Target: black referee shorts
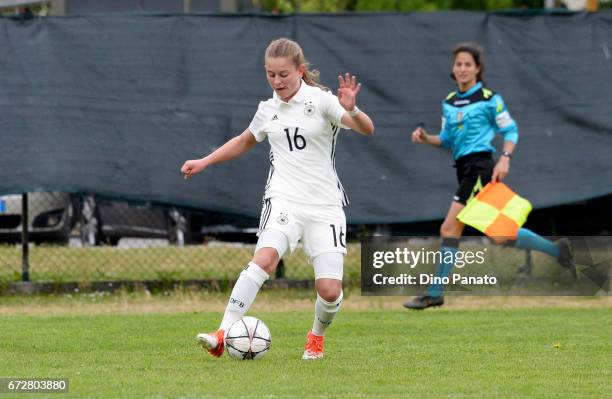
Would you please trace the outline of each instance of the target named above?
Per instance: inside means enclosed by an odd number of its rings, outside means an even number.
[[[459,187],[453,199],[458,202],[464,205],[478,193],[485,185],[491,181],[493,171],[495,163],[491,152],[478,152],[466,155],[459,158],[455,161],[456,174],[459,183]]]

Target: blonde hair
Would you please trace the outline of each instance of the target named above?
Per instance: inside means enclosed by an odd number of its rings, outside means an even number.
[[[317,70],[310,70],[309,67],[310,66],[305,57],[302,49],[297,42],[291,40],[286,38],[280,38],[271,42],[267,48],[265,54],[265,58],[275,58],[286,57],[290,58],[296,67],[299,68],[302,63],[305,67],[305,71],[302,78],[307,85],[318,87],[329,92],[328,88],[320,84],[320,72]]]

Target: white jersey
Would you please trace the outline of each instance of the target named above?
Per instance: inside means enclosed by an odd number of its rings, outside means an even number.
[[[287,102],[282,101],[275,92],[272,98],[260,103],[249,129],[259,143],[267,137],[271,146],[270,155],[270,169],[264,198],[282,197],[295,202],[311,204],[332,205],[348,205],[348,200],[335,170],[335,149],[341,124],[341,119],[346,111],[340,104],[336,96],[317,87],[309,86],[302,81],[300,88],[296,94]]]

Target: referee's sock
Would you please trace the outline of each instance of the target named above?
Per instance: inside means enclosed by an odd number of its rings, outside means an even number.
[[[455,262],[456,255],[459,245],[459,238],[443,238],[440,250],[442,258],[440,263],[438,264],[435,277],[448,277],[450,274]],[[434,297],[439,297],[443,295],[444,289],[443,284],[437,283],[430,285],[427,290],[427,295]]]
[[[518,248],[526,250],[534,250],[538,251],[543,252],[555,258],[559,258],[559,249],[558,245],[526,228],[519,228],[517,237],[515,245]]]

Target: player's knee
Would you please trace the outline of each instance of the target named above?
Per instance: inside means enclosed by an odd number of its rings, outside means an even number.
[[[325,289],[318,292],[319,296],[324,300],[331,303],[335,302],[340,296],[341,290],[333,289],[328,289],[330,290]]]
[[[266,273],[270,274],[274,272],[278,264],[280,259],[276,249],[267,247],[266,247],[257,251],[252,260],[255,263],[263,269]]]
[[[279,231],[273,230],[265,230],[260,233],[253,260],[257,264],[269,274],[271,274],[276,268],[281,258],[288,248],[288,240],[285,234]]]
[[[342,292],[342,281],[338,280],[328,279],[324,279],[327,281],[323,282],[322,280],[317,280],[317,292],[320,297],[324,300],[328,302],[335,302],[340,296]]]

